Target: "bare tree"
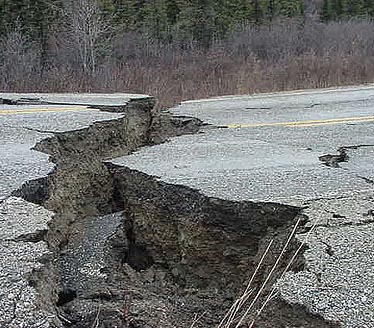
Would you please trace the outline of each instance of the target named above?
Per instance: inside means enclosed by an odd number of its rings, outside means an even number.
[[[67,37],[65,41],[78,56],[80,66],[86,74],[94,75],[97,69],[99,57],[108,50],[110,26],[102,17],[100,9],[96,0],[66,0],[64,9],[65,23],[65,33]]]
[[[41,52],[39,46],[24,35],[17,26],[16,29],[10,32],[0,40],[0,86],[2,90],[14,90],[25,89],[32,85],[31,81],[38,79],[38,76],[41,71]]]
[[[307,20],[318,20],[323,4],[323,0],[303,0],[304,10],[304,19]]]

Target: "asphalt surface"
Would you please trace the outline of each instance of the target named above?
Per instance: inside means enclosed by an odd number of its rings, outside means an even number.
[[[39,206],[27,202],[21,199],[13,197],[10,197],[0,202],[0,327],[9,328],[50,327],[50,323],[53,319],[50,314],[40,308],[39,296],[33,287],[29,282],[35,273],[42,269],[50,255],[47,244],[43,242],[31,242],[27,240],[37,233],[45,231],[48,229],[47,223],[52,220],[53,214]]]
[[[331,197],[349,195],[353,192],[360,192],[372,190],[372,186],[356,175],[374,172],[361,157],[352,155],[353,162],[348,162],[347,169],[339,170],[322,165],[318,157],[328,154],[336,154],[340,147],[347,146],[374,145],[374,136],[372,132],[374,124],[374,88],[344,89],[340,91],[304,92],[232,98],[227,97],[219,99],[199,102],[186,102],[174,110],[176,115],[194,116],[212,125],[201,134],[184,136],[172,140],[168,143],[149,148],[145,148],[131,156],[115,159],[114,163],[124,165],[159,177],[164,181],[193,187],[210,196],[234,200],[272,201],[299,204],[306,200],[323,197]],[[374,148],[366,147],[367,152]]]
[[[91,123],[119,118],[124,114],[104,112],[91,107],[109,106],[120,107],[125,106],[130,99],[145,97],[125,94],[107,95],[72,95],[34,94],[30,95],[10,94],[0,94],[0,246],[0,328],[14,328],[49,327],[56,319],[53,314],[43,310],[41,303],[43,299],[29,282],[37,271],[43,270],[44,264],[48,262],[50,255],[46,242],[41,241],[41,236],[48,228],[48,222],[52,220],[54,214],[41,207],[11,196],[12,192],[20,188],[27,181],[47,176],[54,168],[47,155],[32,150],[36,143],[56,133],[87,128]],[[12,100],[14,105],[2,104],[4,98],[8,104]]]
[[[0,104],[0,182],[0,200],[10,195],[11,192],[19,188],[24,182],[46,176],[54,167],[48,160],[48,156],[39,152],[32,150],[36,143],[56,133],[83,129],[95,122],[115,119],[121,117],[123,114],[104,112],[89,106],[111,106],[116,107],[125,105],[131,99],[142,97],[144,95],[118,94],[111,95],[91,94],[86,95],[68,94],[0,94],[0,98],[20,102],[16,105]]]
[[[114,159],[113,163],[150,174],[165,182],[193,187],[208,196],[239,201],[269,201],[306,207],[303,214],[308,215],[311,232],[297,237],[307,245],[305,270],[298,273],[289,273],[279,281],[278,292],[285,301],[306,306],[311,312],[349,328],[374,327],[374,245],[373,241],[374,223],[373,179],[374,171],[373,157],[374,153],[374,86],[360,87],[221,98],[186,102],[172,110],[175,115],[196,117],[211,125],[205,127],[200,134],[174,138],[167,143],[142,149],[130,156]],[[328,167],[318,157],[326,155],[338,155],[340,147],[345,147],[348,156],[346,162],[338,163],[338,167]]]
[[[374,257],[372,237],[374,228],[374,180],[374,134],[374,86],[222,98],[187,102],[172,110],[177,115],[196,117],[209,124],[200,134],[178,137],[158,146],[144,148],[132,155],[112,160],[116,164],[126,166],[158,177],[163,181],[192,187],[209,196],[233,200],[270,201],[306,207],[303,213],[309,217],[308,225],[313,228],[310,234],[297,236],[308,245],[305,270],[298,273],[289,273],[279,281],[278,292],[285,301],[306,306],[311,312],[321,315],[327,320],[337,321],[344,327],[374,327]],[[54,133],[82,129],[95,122],[117,118],[123,114],[103,112],[91,107],[110,106],[124,106],[133,95],[0,95],[17,105],[0,105],[0,267],[0,327],[50,327],[51,315],[40,310],[35,291],[28,283],[30,275],[41,266],[49,254],[45,243],[30,241],[40,232],[44,231],[53,214],[25,201],[9,195],[27,181],[46,176],[53,168],[47,156],[30,149],[39,141]],[[320,156],[337,153],[344,146],[349,158],[337,167],[328,167],[319,160]],[[82,262],[90,264],[90,253],[82,257]]]

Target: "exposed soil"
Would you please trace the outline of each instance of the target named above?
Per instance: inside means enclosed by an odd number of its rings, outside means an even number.
[[[348,162],[349,160],[349,156],[348,154],[349,150],[355,150],[361,148],[369,147],[373,147],[373,145],[369,145],[361,144],[363,145],[358,145],[344,146],[339,148],[338,150],[338,154],[330,154],[324,155],[319,157],[319,160],[325,165],[331,167],[338,168],[340,167],[339,163]]]
[[[47,178],[29,182],[15,194],[42,205],[56,213],[48,233],[40,237],[47,241],[55,256],[55,261],[49,265],[49,271],[38,275],[34,282],[44,296],[53,300],[63,326],[76,328],[109,327],[155,328],[160,327],[216,327],[245,286],[270,241],[275,240],[251,287],[256,290],[264,281],[300,215],[301,208],[271,203],[236,202],[206,197],[194,189],[160,182],[149,175],[103,162],[107,158],[128,154],[143,146],[163,142],[170,138],[181,134],[198,132],[202,122],[191,118],[175,117],[153,112],[153,100],[140,100],[118,110],[126,112],[124,118],[95,124],[87,129],[59,134],[38,144],[35,149],[48,153],[56,164],[56,170]],[[301,308],[273,299],[261,317],[257,318],[255,327],[335,327]],[[271,286],[287,264],[298,244],[293,240],[259,302],[267,295]],[[45,288],[46,275],[55,277],[60,283],[53,288]],[[290,269],[297,270],[303,269],[303,259],[301,255]],[[256,314],[252,311],[249,318]]]
[[[345,148],[343,147],[338,149],[338,154],[334,155],[330,154],[324,155],[319,157],[319,160],[327,166],[336,168],[340,168],[339,163],[346,162],[349,160],[349,157]]]

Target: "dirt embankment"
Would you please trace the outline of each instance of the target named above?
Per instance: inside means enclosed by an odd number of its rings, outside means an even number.
[[[300,208],[270,203],[235,202],[207,197],[190,188],[163,183],[151,176],[104,162],[108,158],[129,154],[140,147],[159,143],[178,135],[198,132],[201,124],[198,120],[155,112],[153,99],[145,99],[132,102],[119,110],[125,113],[122,118],[106,122],[96,123],[87,129],[58,134],[36,145],[37,150],[50,154],[56,168],[47,178],[29,182],[16,194],[32,202],[40,204],[56,213],[48,232],[40,237],[47,241],[55,259],[48,267],[48,272],[39,273],[34,282],[43,297],[53,303],[60,319],[60,326],[77,328],[106,327],[156,328],[161,327],[216,327],[242,291],[271,240],[274,244],[252,283],[253,297],[266,278],[300,215]],[[321,319],[307,313],[304,309],[286,304],[275,298],[256,321],[256,327],[333,327]],[[286,266],[298,245],[296,241],[292,241],[275,273],[256,306],[260,305],[278,275]],[[299,270],[304,266],[301,255],[290,269]],[[56,286],[45,288],[46,281],[59,281]],[[255,311],[251,311],[250,317],[255,316]],[[46,275],[55,277],[47,280]]]

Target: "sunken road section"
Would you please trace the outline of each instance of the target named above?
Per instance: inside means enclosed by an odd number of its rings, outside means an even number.
[[[37,143],[35,149],[49,155],[56,168],[47,177],[27,182],[0,203],[0,241],[2,268],[0,275],[0,327],[86,327],[216,327],[244,289],[271,240],[273,246],[264,259],[251,285],[253,292],[245,304],[250,304],[268,276],[296,224],[299,232],[307,232],[306,218],[301,212],[302,208],[274,203],[230,201],[206,196],[191,188],[162,182],[147,174],[109,163],[108,159],[129,154],[142,147],[165,142],[171,137],[204,131],[202,122],[193,118],[172,116],[167,113],[155,112],[153,98],[132,100],[127,105],[109,110],[124,113],[123,117],[103,122],[98,122],[84,129],[59,133]],[[302,252],[289,264],[301,242],[293,237],[253,309],[243,322],[256,319],[254,327],[336,327],[296,305],[292,305],[277,297],[273,298],[260,317],[255,312],[263,303],[277,279],[286,269],[297,272],[304,268]],[[239,326],[236,316],[229,327]],[[238,311],[239,318],[245,306]]]

